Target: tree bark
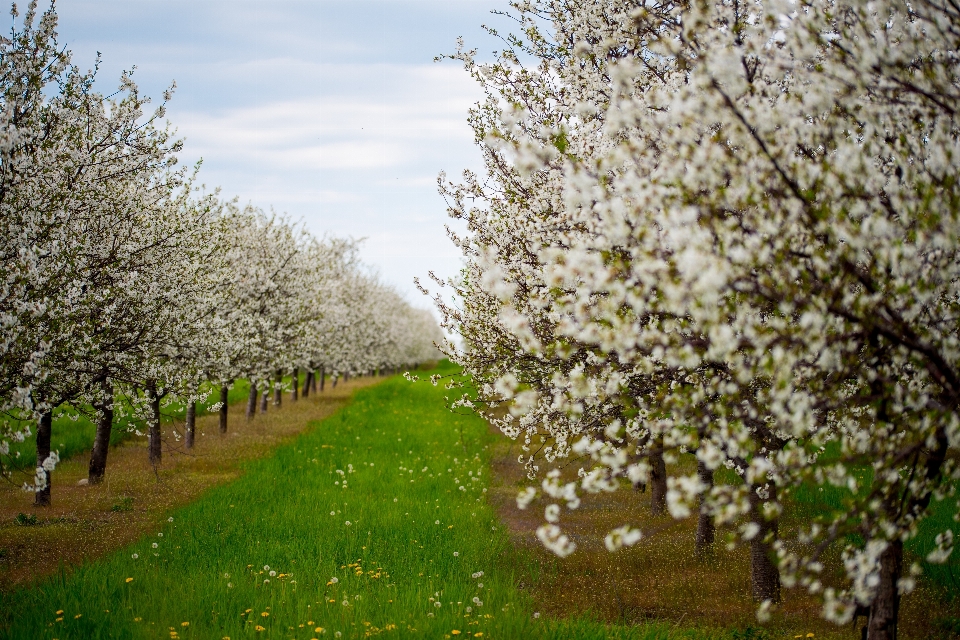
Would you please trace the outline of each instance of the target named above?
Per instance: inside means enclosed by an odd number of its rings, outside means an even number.
[[[319,388],[321,392],[324,390],[325,382],[325,367],[321,366],[319,373]],[[314,391],[317,392],[316,383],[316,379],[314,382]]]
[[[651,454],[650,462],[652,467],[650,480],[651,488],[651,511],[653,515],[658,516],[666,513],[667,478],[664,458],[662,452],[663,446],[661,437],[653,442],[655,453]]]
[[[299,392],[299,368],[294,367],[292,373],[292,382],[291,397],[292,401],[297,401]]]
[[[314,371],[311,368],[306,371],[304,383],[302,389],[302,397],[306,398],[309,396],[311,384],[313,384]]]
[[[227,385],[223,385],[220,390],[219,429],[220,434],[224,434],[227,432],[228,422],[228,411],[229,389]]]
[[[695,555],[702,556],[708,553],[712,547],[715,541],[715,527],[712,515],[705,511],[704,501],[704,493],[698,499],[699,507],[699,511],[695,542]],[[714,486],[714,473],[703,462],[698,460],[697,467],[698,477],[703,484],[707,486],[706,493]]]
[[[345,371],[343,375],[343,379],[344,383],[348,382],[349,380],[349,372]]]
[[[260,406],[260,413],[266,413],[267,411],[269,400],[269,388],[264,389],[261,395]]]
[[[185,426],[185,448],[190,449],[194,448],[195,438],[196,406],[195,402],[191,400],[186,407]]]
[[[767,482],[765,485],[751,485],[750,497],[752,522],[759,526],[759,532],[750,542],[752,596],[757,601],[771,600],[775,605],[781,601],[781,583],[772,543],[778,538],[778,518],[769,520],[764,517],[763,510],[764,502],[776,500],[776,485],[772,482]],[[765,486],[768,495],[766,499],[759,497],[758,490]]]
[[[336,388],[338,382],[339,376],[339,375],[335,373],[332,377],[332,388]]]
[[[281,406],[282,398],[282,385],[283,375],[282,370],[278,370],[277,375],[276,383],[274,387],[274,403],[277,407]]]
[[[104,395],[104,402],[95,406],[98,412],[95,436],[88,471],[88,484],[92,485],[101,483],[104,477],[112,429],[112,424],[114,415],[113,408],[113,385],[105,381],[101,384]]]
[[[52,424],[52,409],[40,415],[38,423],[36,435],[37,465],[46,480],[46,486],[40,491],[36,492],[35,501],[35,506],[49,506],[51,503],[51,486],[52,480],[50,472],[42,469],[42,464],[50,454],[51,450]]]
[[[155,467],[159,465],[162,457],[161,440],[160,407],[160,398],[155,387],[147,389],[150,396],[150,406],[151,412],[148,433],[148,450],[150,463]]]
[[[880,582],[870,610],[867,627],[867,640],[896,640],[897,636],[898,616],[900,597],[898,583],[902,573],[903,555],[903,544],[901,540],[897,539],[890,542],[888,548],[880,555]]]
[[[255,383],[251,380],[246,413],[246,417],[248,421],[252,419],[256,412],[257,406],[258,391]]]

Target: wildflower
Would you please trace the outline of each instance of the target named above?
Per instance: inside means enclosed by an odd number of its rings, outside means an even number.
[[[350,521],[346,521],[345,524],[345,526],[351,526],[352,523]]]
[[[125,581],[127,583],[129,583],[133,581],[133,578],[131,577],[127,577]]]
[[[319,634],[324,633],[324,628],[322,627],[316,627],[314,630],[314,632]]]
[[[154,548],[154,549],[158,548],[158,543],[154,542],[153,544],[152,542],[152,548]]]
[[[255,629],[257,632],[261,632],[265,630],[265,627],[264,627],[260,625],[256,625],[255,628]]]
[[[539,612],[535,612],[533,615],[534,618],[537,619],[540,617],[540,613]]]
[[[263,617],[268,617],[270,615],[269,612],[264,611],[264,612],[261,613],[262,618]]]
[[[457,551],[453,552],[454,557],[458,557],[459,556],[459,552],[455,552]]]
[[[342,601],[342,605],[346,607],[347,606],[349,606],[349,601],[345,599],[345,600]]]
[[[395,503],[399,501],[398,500],[397,498],[393,498],[395,499],[393,500]]]
[[[133,553],[131,557],[135,560],[139,558],[138,554],[137,553]]]
[[[336,631],[334,635],[338,638],[342,636],[342,633],[340,631]]]
[[[276,571],[272,570],[269,573],[269,574],[271,577],[275,577],[277,575]]]
[[[168,520],[168,522],[172,523],[174,520],[174,518],[173,517],[169,517]]]
[[[266,584],[270,582],[271,581],[267,578],[268,579],[264,579],[263,583]]]
[[[460,635],[461,633],[459,630],[455,629],[451,631],[451,635]]]
[[[439,525],[440,523],[439,519],[438,521],[437,519],[435,522],[435,525]]]
[[[227,587],[229,588],[233,588],[233,586],[232,582],[228,582]]]
[[[269,565],[264,565],[263,570],[265,571],[269,571],[270,569]]]
[[[160,532],[158,533],[158,537],[162,538],[164,533]]]
[[[441,607],[441,603],[438,601],[436,602],[434,602],[434,606],[438,608]]]
[[[466,612],[469,613],[473,611],[472,607],[468,606],[466,608]]]
[[[57,612],[56,610],[56,615],[61,615],[65,612],[62,610],[58,610]]]
[[[187,627],[191,624],[187,621],[185,621],[181,623],[182,628],[183,627]]]

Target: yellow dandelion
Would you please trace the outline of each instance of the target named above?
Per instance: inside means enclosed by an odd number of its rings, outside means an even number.
[[[125,579],[125,582],[128,583],[132,582],[134,579],[131,577],[129,577]]]
[[[810,633],[806,634],[807,639],[808,638],[812,638],[815,637],[815,634],[813,633]]]
[[[459,630],[455,629],[451,631],[452,636],[453,635],[460,635],[461,633]]]
[[[56,618],[56,622],[60,622],[63,621],[63,617],[61,616]]]
[[[270,615],[269,612],[264,611],[264,612],[261,613],[262,618],[263,617],[268,617]]]
[[[142,618],[140,617],[135,617],[134,620],[136,622],[138,622],[142,621]]]
[[[315,624],[314,621],[309,621],[308,620],[307,625],[312,626]]]
[[[56,610],[56,615],[61,615],[65,612],[62,610],[58,610],[57,612]]]
[[[185,621],[181,623],[182,628],[183,627],[187,627],[191,624],[187,621]]]
[[[78,614],[74,616],[74,619],[79,619],[82,615],[83,614]]]
[[[474,632],[474,637],[481,637],[483,636],[483,632],[476,632],[475,634]]]
[[[257,632],[261,632],[265,630],[265,627],[264,627],[260,625],[256,625],[255,628],[255,629]]]
[[[324,631],[325,630],[321,627],[316,627],[314,630],[314,632],[318,634],[322,634]]]

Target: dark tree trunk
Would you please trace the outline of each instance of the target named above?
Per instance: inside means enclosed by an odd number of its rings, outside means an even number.
[[[343,375],[343,380],[345,383],[349,381],[349,372],[347,372],[345,371]]]
[[[695,552],[697,556],[705,555],[712,547],[715,541],[715,528],[712,515],[706,512],[704,506],[704,493],[698,499],[699,507],[699,511],[695,542]],[[698,461],[697,468],[698,477],[702,483],[708,487],[705,492],[706,494],[714,484],[714,474],[702,461]]]
[[[98,413],[95,436],[88,471],[88,484],[100,484],[104,479],[114,415],[113,408],[113,385],[104,380],[102,387],[104,398],[103,402],[95,407]]]
[[[332,388],[336,388],[339,379],[339,375],[335,373],[332,377]]]
[[[314,374],[312,369],[308,369],[305,374],[304,383],[302,389],[302,397],[307,398],[309,395],[312,382]]]
[[[880,582],[870,610],[866,636],[867,640],[896,640],[897,636],[898,616],[900,597],[897,583],[902,575],[903,553],[903,544],[901,540],[897,539],[891,542],[886,550],[880,555]]]
[[[299,369],[295,367],[292,372],[292,382],[291,397],[293,401],[297,401],[299,392]]]
[[[257,406],[258,391],[255,383],[251,381],[246,412],[246,417],[248,421],[252,419],[256,412]]]
[[[761,498],[757,492],[763,485],[752,485],[750,495],[752,521],[759,526],[759,532],[750,542],[752,596],[757,601],[771,600],[775,604],[781,601],[781,583],[773,546],[778,536],[778,519],[768,520],[763,515],[764,502],[776,500],[776,487],[772,481],[765,485],[768,495],[766,499]]]
[[[51,473],[42,468],[42,464],[49,456],[51,452],[52,422],[52,409],[40,415],[38,423],[36,435],[37,465],[46,482],[46,486],[35,494],[35,506],[49,506],[51,503],[51,484],[52,482]]]
[[[277,375],[276,383],[274,387],[274,403],[277,407],[281,406],[282,400],[282,385],[283,375],[282,370],[278,370]]]
[[[219,428],[220,434],[224,434],[227,432],[228,422],[228,411],[229,389],[227,385],[223,385],[220,390]]]
[[[185,448],[190,449],[194,448],[195,438],[196,406],[195,402],[191,400],[186,407],[185,426]]]
[[[269,389],[265,389],[261,394],[260,407],[260,413],[266,413],[268,408],[269,398]]]
[[[651,488],[651,511],[653,515],[658,516],[666,513],[667,477],[664,458],[662,452],[663,447],[662,438],[654,441],[653,445],[655,452],[651,455],[650,462],[652,467],[650,480]]]
[[[321,366],[319,373],[319,388],[321,392],[324,390],[325,382],[325,367]],[[317,392],[316,383],[316,379],[314,382],[314,391]]]
[[[160,402],[160,398],[155,388],[149,389],[150,399],[150,406],[151,412],[148,433],[148,443],[149,461],[155,467],[160,464],[162,455],[161,443]]]

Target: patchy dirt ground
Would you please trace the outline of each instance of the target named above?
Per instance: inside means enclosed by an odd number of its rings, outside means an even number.
[[[379,382],[380,378],[356,378],[294,402],[286,394],[279,409],[271,404],[267,412],[248,422],[244,416],[244,404],[230,406],[228,433],[220,437],[217,415],[198,417],[196,446],[187,452],[166,425],[162,465],[155,471],[148,461],[145,438],[129,440],[110,450],[105,481],[98,486],[82,486],[77,483],[87,477],[88,458],[82,455],[60,463],[53,476],[51,507],[34,507],[32,495],[11,484],[0,484],[0,590],[8,591],[117,549],[155,528],[169,509],[188,503],[208,489],[240,476],[245,462],[262,456],[306,429],[311,421],[323,419],[345,405],[355,390]]]
[[[586,497],[577,511],[563,510],[560,525],[579,547],[575,553],[561,560],[543,548],[534,532],[543,521],[544,502],[540,499],[521,512],[515,502],[519,489],[530,484],[519,461],[520,445],[501,436],[494,450],[492,466],[494,477],[489,496],[521,553],[517,569],[543,615],[562,617],[587,613],[605,621],[633,624],[645,621],[667,622],[681,627],[740,628],[743,638],[859,638],[863,617],[857,626],[837,627],[820,619],[818,602],[803,591],[783,589],[784,602],[762,634],[750,593],[750,568],[747,548],[727,549],[720,531],[715,552],[702,560],[694,557],[695,520],[677,521],[668,516],[652,517],[649,506],[651,496],[628,488],[614,493]],[[904,639],[954,638],[937,621],[960,613],[957,603],[948,604],[922,587],[902,600],[900,637]],[[640,528],[645,536],[635,547],[609,554],[602,541],[608,530],[627,523]],[[573,480],[582,461],[571,461],[563,474]]]

